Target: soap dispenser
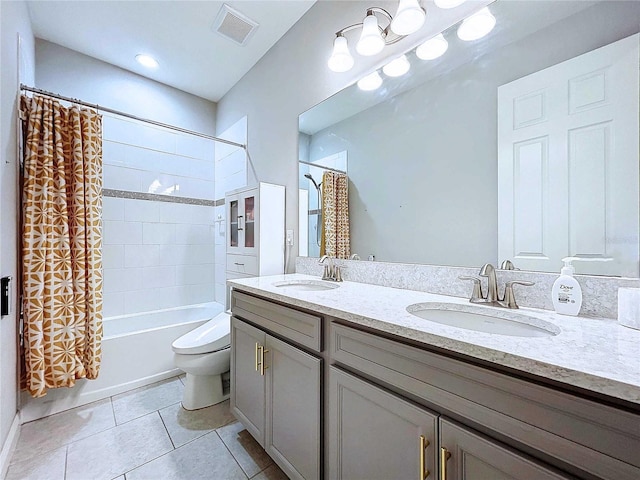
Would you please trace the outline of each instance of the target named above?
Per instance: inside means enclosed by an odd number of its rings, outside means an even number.
[[[552,289],[552,300],[555,311],[560,314],[576,316],[580,311],[582,304],[582,290],[579,283],[573,276],[575,272],[572,262],[576,257],[567,257],[562,259],[564,263],[560,276],[554,283]]]

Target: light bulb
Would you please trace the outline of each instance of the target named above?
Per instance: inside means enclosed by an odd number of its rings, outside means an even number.
[[[367,56],[371,56],[380,53],[383,49],[385,45],[385,42],[380,33],[377,17],[372,13],[368,13],[363,22],[362,33],[356,46],[356,50],[360,55]]]
[[[441,56],[445,53],[448,48],[448,43],[442,34],[438,34],[438,35],[428,40],[419,46],[416,50],[416,56],[423,60],[432,60],[437,58]]]
[[[487,7],[486,7],[464,20],[458,29],[457,34],[460,39],[466,41],[471,41],[479,39],[488,34],[494,27],[496,23],[496,20]]]
[[[398,77],[403,75],[408,72],[410,68],[410,64],[405,55],[403,55],[393,60],[383,67],[383,71],[387,76],[392,77]]]
[[[370,91],[375,90],[381,86],[383,81],[381,77],[378,72],[379,71],[375,71],[370,74],[364,77],[357,82],[358,87],[362,90],[366,91]]]
[[[418,0],[400,0],[397,12],[391,23],[391,29],[395,34],[404,36],[415,32],[421,28],[425,21],[425,11],[420,6]]]
[[[159,64],[154,58],[148,55],[144,54],[138,54],[135,58],[140,64],[148,68],[156,68],[160,65]]]
[[[467,0],[434,0],[435,5],[440,8],[443,9],[448,9],[456,7],[460,5],[466,1]]]
[[[345,72],[351,69],[354,64],[354,60],[348,49],[347,39],[339,34],[334,41],[334,45],[332,54],[328,61],[328,67],[335,72]]]

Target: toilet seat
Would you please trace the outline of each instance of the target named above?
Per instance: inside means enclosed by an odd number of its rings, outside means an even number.
[[[208,353],[223,349],[230,345],[230,315],[224,312],[219,314],[199,327],[189,332],[175,340],[172,344],[172,349],[176,354],[189,355],[194,355]]]

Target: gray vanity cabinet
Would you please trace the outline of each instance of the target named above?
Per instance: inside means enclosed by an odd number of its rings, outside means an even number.
[[[231,410],[235,417],[239,419],[253,437],[263,446],[265,442],[265,376],[261,375],[258,363],[260,354],[258,347],[265,344],[266,336],[265,332],[235,318],[231,318],[231,341],[232,345],[231,354]]]
[[[234,291],[232,296],[233,314],[231,321],[231,411],[285,473],[290,479],[310,480],[319,479],[321,475],[321,385],[322,359],[299,348],[291,338],[319,346],[319,337],[316,343],[314,331],[320,332],[319,328],[311,328],[312,321],[320,322],[321,318],[303,313]]]
[[[441,418],[439,426],[440,435],[439,448],[440,465],[441,471],[440,478],[448,480],[566,480],[570,478],[554,472],[531,460],[527,457],[480,434],[448,420]]]
[[[329,454],[329,478],[337,480],[374,480],[435,478],[437,461],[437,415],[404,400],[341,370],[330,367],[330,385],[329,416],[331,424]]]

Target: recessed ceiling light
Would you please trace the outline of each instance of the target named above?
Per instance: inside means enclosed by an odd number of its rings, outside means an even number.
[[[138,54],[135,58],[140,64],[148,68],[156,68],[160,65],[159,64],[154,58],[148,55],[144,54]]]

